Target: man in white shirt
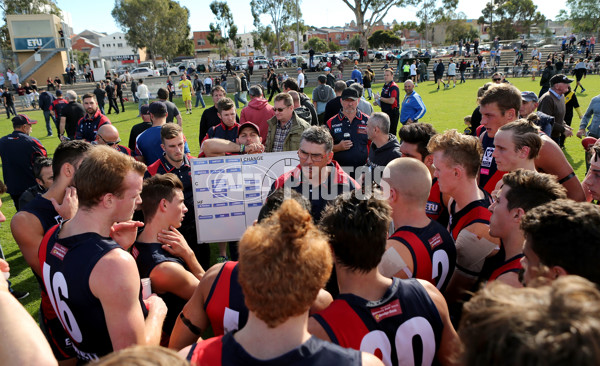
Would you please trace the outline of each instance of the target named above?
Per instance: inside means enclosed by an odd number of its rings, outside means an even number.
[[[416,87],[418,85],[417,80],[417,64],[416,66],[417,61],[415,59],[412,64],[410,66],[410,76]]]
[[[213,83],[211,78],[209,77],[211,76],[207,76],[204,80],[205,88],[205,92],[207,95],[211,94],[212,84]]]
[[[139,113],[137,117],[141,117],[140,109],[141,111],[141,106],[145,104],[149,104],[149,94],[148,87],[144,84],[144,80],[143,79],[139,79],[139,83],[137,89],[137,94],[139,101],[138,109]]]
[[[305,84],[305,77],[304,75],[301,67],[296,68],[298,72],[298,76],[297,80],[300,91],[302,94]]]

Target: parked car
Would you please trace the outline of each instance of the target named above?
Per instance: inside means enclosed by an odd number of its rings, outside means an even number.
[[[254,64],[253,71],[255,71],[263,69],[268,69],[269,67],[269,62],[263,59],[257,59],[259,60],[255,60]]]
[[[153,70],[147,67],[139,67],[133,70],[132,70],[130,74],[135,78],[138,77],[150,77],[159,76],[160,74],[158,70]]]
[[[405,51],[399,54],[399,57],[402,58],[415,58],[419,55],[420,51],[418,49],[414,48]]]
[[[226,70],[226,61],[224,60],[216,60],[214,63],[214,69],[217,71],[222,71]]]

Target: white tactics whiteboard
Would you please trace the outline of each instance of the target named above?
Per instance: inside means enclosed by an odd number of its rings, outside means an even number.
[[[296,151],[289,152],[254,154],[192,159],[192,179],[194,187],[194,203],[198,243],[204,243],[230,241],[238,241],[247,227],[253,224],[262,206],[273,183],[279,176],[293,169],[300,163]]]

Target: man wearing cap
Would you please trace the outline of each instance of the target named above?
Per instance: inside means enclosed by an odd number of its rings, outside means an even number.
[[[314,88],[312,95],[313,103],[315,107],[318,117],[318,124],[321,125],[325,123],[325,111],[327,103],[331,100],[335,98],[335,93],[332,87],[326,84],[328,78],[324,75],[318,75],[318,81],[319,85]]]
[[[152,122],[152,126],[138,136],[136,140],[135,156],[137,160],[145,162],[149,165],[160,159],[163,155],[164,151],[161,146],[161,128],[166,123],[167,113],[167,106],[162,102],[156,101],[151,103],[149,107],[150,119]],[[190,151],[184,136],[184,152],[188,155]]]
[[[564,116],[566,112],[566,108],[564,99],[564,95],[568,90],[568,86],[573,80],[568,78],[563,74],[556,74],[550,80],[550,84],[551,88],[540,98],[538,110],[555,118],[555,122],[553,126],[551,138],[556,142],[559,143],[560,134],[563,134],[568,137],[573,135],[572,128],[564,123]]]
[[[121,141],[118,130],[114,125],[110,124],[106,124],[98,129],[94,143],[97,145],[104,145],[108,146],[129,156],[133,155],[131,150],[129,148],[119,144]]]
[[[85,116],[86,112],[82,104],[77,102],[77,94],[72,90],[68,90],[66,93],[68,103],[62,110],[60,120],[56,122],[58,123],[59,138],[63,141],[65,140],[64,134],[66,133],[68,139],[73,140],[75,137],[78,121]]]
[[[45,120],[47,132],[47,136],[52,136],[52,128],[50,122],[51,118],[56,125],[56,121],[54,121],[54,116],[51,115],[50,107],[55,98],[49,91],[43,91],[39,97],[39,106],[43,113]]]
[[[246,122],[252,122],[258,126],[261,133],[260,135],[262,143],[266,141],[268,129],[267,121],[275,115],[273,108],[264,97],[262,88],[257,85],[253,85],[249,89],[250,102],[243,108],[240,114],[240,121],[242,124]]]
[[[91,142],[95,140],[97,131],[102,125],[111,123],[109,119],[105,115],[101,114],[97,104],[96,98],[94,94],[88,93],[82,96],[83,103],[86,113],[78,122],[74,138],[77,139],[82,139]]]
[[[535,112],[539,105],[537,96],[534,92],[530,91],[524,91],[520,93],[522,97],[522,102],[519,114],[521,118],[526,118],[532,113],[536,113],[538,117],[538,121],[536,123],[540,128],[542,132],[549,136],[551,135],[553,125],[555,120],[553,116],[550,116],[540,111]]]
[[[138,136],[152,126],[151,118],[149,111],[149,104],[143,104],[140,109],[140,113],[142,118],[142,122],[136,124],[131,128],[129,141],[128,146],[130,150],[135,151],[136,140]]]
[[[276,95],[274,104],[275,116],[268,120],[268,134],[265,146],[265,151],[268,152],[294,151],[298,149],[300,144],[300,138],[303,131],[311,126],[306,121],[297,116],[294,110],[293,98],[286,92]]]
[[[265,151],[264,145],[262,145],[260,137],[260,128],[254,123],[248,121],[243,123],[242,123],[238,129],[238,137],[235,142],[229,140],[217,138],[208,139],[204,141],[201,147],[201,153],[207,157],[242,154],[252,154],[261,153]]]
[[[406,95],[402,103],[401,113],[400,117],[400,121],[403,125],[416,122],[423,117],[426,112],[426,108],[419,94],[414,91],[415,85],[412,80],[407,80],[404,84],[404,88]]]
[[[10,134],[0,139],[0,157],[2,161],[3,175],[3,179],[8,188],[7,192],[11,195],[17,211],[19,210],[19,199],[21,195],[28,187],[33,186],[36,182],[33,172],[33,165],[37,156],[47,156],[46,150],[39,140],[30,136],[32,129],[32,125],[38,122],[36,120],[32,120],[24,114],[14,116],[12,120],[14,131]]]
[[[368,116],[362,113],[358,108],[358,92],[352,88],[346,88],[342,93],[341,97],[342,109],[338,114],[327,121],[327,126],[333,138],[334,144],[333,148],[334,156],[334,160],[338,162],[342,168],[347,169],[346,172],[353,176],[354,172],[354,168],[364,165],[367,161],[370,144],[367,133],[367,126]]]
[[[331,88],[335,88],[334,87],[336,80],[335,76],[331,73],[331,71],[330,67],[325,67],[324,70],[326,77],[326,84],[330,86]]]
[[[305,84],[305,77],[304,75],[301,67],[298,67],[297,69],[298,73],[297,83],[298,83],[299,90],[302,94],[303,93]]]

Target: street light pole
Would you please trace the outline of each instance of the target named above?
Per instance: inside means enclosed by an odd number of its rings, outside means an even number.
[[[299,27],[299,7],[298,0],[296,0],[296,23],[297,27],[296,32],[296,55],[298,55],[300,54]]]

